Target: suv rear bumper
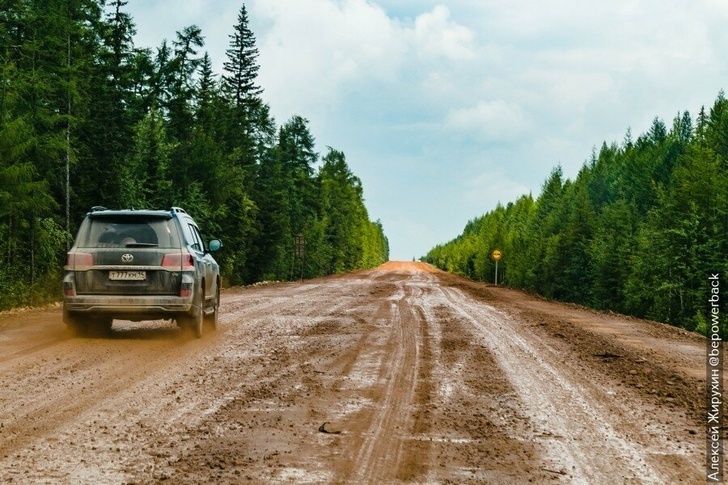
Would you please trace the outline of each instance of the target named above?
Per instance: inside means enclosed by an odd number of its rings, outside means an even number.
[[[80,295],[76,296],[65,296],[64,309],[69,312],[103,315],[109,315],[116,318],[131,318],[135,316],[155,316],[159,318],[169,318],[181,314],[189,314],[194,310],[193,297],[132,295],[121,296],[101,295],[90,296]]]

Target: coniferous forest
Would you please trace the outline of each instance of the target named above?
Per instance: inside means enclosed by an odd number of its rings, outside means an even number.
[[[258,52],[244,4],[230,26],[230,41],[221,75],[214,73],[201,30],[192,24],[155,48],[134,46],[135,25],[122,0],[0,0],[0,309],[43,302],[60,296],[59,284],[65,254],[85,213],[96,204],[111,208],[167,208],[180,205],[196,219],[207,236],[223,239],[224,247],[216,256],[228,285],[316,276],[379,265],[388,259],[388,243],[380,223],[369,221],[360,180],[350,170],[343,152],[330,148],[322,155],[315,151],[315,140],[304,117],[295,116],[278,127],[261,95],[264,88],[257,84]],[[296,256],[294,238],[299,234],[305,237],[305,257]]]
[[[555,168],[543,184],[541,194],[536,198],[526,195],[469,222],[460,236],[431,250],[423,259],[443,269],[463,274],[473,279],[495,282],[495,263],[490,256],[495,248],[504,254],[498,265],[499,283],[536,292],[545,297],[648,318],[704,333],[709,320],[710,274],[728,275],[728,102],[721,91],[710,110],[701,109],[695,121],[687,111],[677,116],[669,127],[657,117],[647,132],[634,139],[629,130],[621,144],[603,144],[599,150],[595,149],[574,180],[565,180],[561,167]]]

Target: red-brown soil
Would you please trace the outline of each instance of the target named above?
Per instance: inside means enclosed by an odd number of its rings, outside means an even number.
[[[136,323],[115,321],[111,337],[75,338],[63,326],[59,307],[0,314],[0,482],[5,483],[596,483],[696,483],[704,481],[704,338],[664,325],[547,301],[522,292],[475,283],[419,263],[388,263],[377,269],[303,282],[230,289],[223,294],[219,330],[197,341],[169,322]]]

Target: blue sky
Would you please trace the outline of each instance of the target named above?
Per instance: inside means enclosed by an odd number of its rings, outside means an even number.
[[[296,114],[308,119],[320,153],[330,146],[345,152],[350,167],[362,180],[369,217],[381,220],[390,242],[392,260],[419,258],[435,245],[457,237],[467,221],[530,192],[538,196],[542,183],[555,165],[561,164],[567,177],[573,178],[596,145],[622,141],[629,127],[635,137],[647,130],[656,115],[670,125],[677,113],[687,110],[695,117],[701,106],[711,106],[719,91],[728,85],[728,3],[723,0],[619,0],[586,2],[574,0],[466,0],[444,1],[384,0],[252,0],[244,2],[260,53],[259,82],[279,126]],[[220,71],[242,1],[220,0],[129,0],[126,10],[133,16],[138,32],[134,42],[140,47],[157,47],[164,38],[173,40],[177,31],[193,24],[200,26],[215,68]]]

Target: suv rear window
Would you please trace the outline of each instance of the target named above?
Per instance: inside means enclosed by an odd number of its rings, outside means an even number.
[[[110,248],[135,247],[180,248],[179,233],[173,220],[164,218],[131,216],[98,216],[87,219],[79,232],[77,246],[84,248]]]

